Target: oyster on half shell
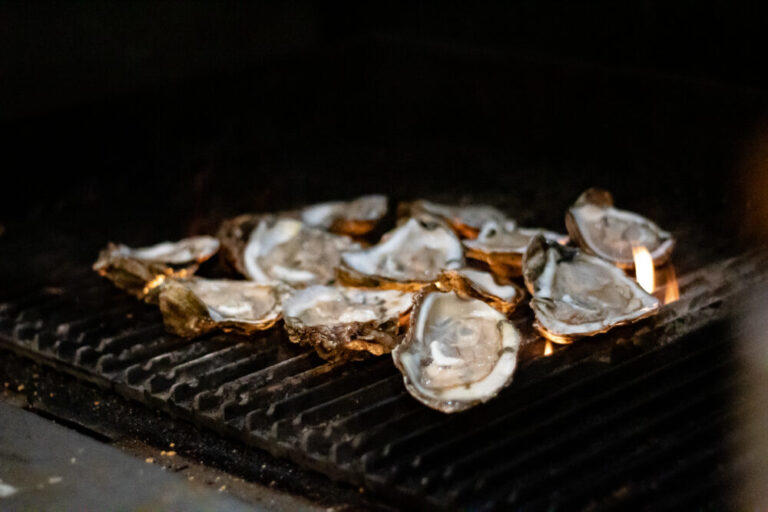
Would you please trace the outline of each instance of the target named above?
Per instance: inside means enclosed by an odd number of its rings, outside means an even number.
[[[454,292],[441,292],[432,286],[417,293],[411,315],[409,329],[402,343],[395,348],[392,354],[394,362],[403,375],[406,388],[413,397],[430,407],[446,413],[458,412],[491,399],[511,381],[517,360],[517,353],[521,343],[521,334],[504,315],[481,300],[461,297]]]
[[[330,231],[336,233],[352,236],[362,236],[372,231],[388,212],[387,197],[383,195],[366,195],[351,201],[335,201],[317,204],[304,208],[301,212],[301,219],[306,225]]]
[[[584,192],[566,214],[566,225],[570,235],[584,251],[607,260],[624,269],[634,269],[633,247],[643,246],[649,251],[656,266],[665,263],[671,255],[675,243],[671,234],[661,229],[653,222],[639,214],[615,208],[612,195],[606,190],[592,188]]]
[[[476,298],[484,301],[505,315],[509,315],[525,296],[524,290],[514,283],[502,284],[497,282],[493,274],[485,271],[467,267],[454,270],[447,270],[441,274],[437,285],[440,290],[447,291],[455,291],[461,295]]]
[[[566,247],[546,239],[542,236],[537,236],[528,247],[523,263],[525,283],[532,295],[530,304],[536,318],[534,325],[545,337],[556,342],[567,343],[577,338],[607,331],[616,326],[633,322],[653,314],[659,309],[659,300],[646,292],[633,280],[626,276],[622,270],[603,260],[574,248]]]
[[[285,328],[292,342],[313,346],[320,356],[329,360],[340,360],[359,359],[369,354],[380,355],[390,352],[396,345],[412,304],[412,293],[395,290],[379,290],[315,285],[295,292],[283,301]]]
[[[281,317],[280,296],[273,286],[259,284],[249,281],[222,280],[194,277],[189,279],[168,281],[159,294],[159,304],[165,326],[168,331],[183,337],[192,338],[217,329],[227,332],[237,332],[243,334],[249,334],[271,328]]]
[[[175,242],[164,242],[151,246],[139,248],[131,248],[125,245],[110,243],[102,250],[93,266],[94,270],[111,281],[118,287],[141,299],[154,303],[160,285],[169,277],[185,277],[193,274],[201,263],[212,257],[219,249],[218,239],[208,236],[195,236]]]
[[[286,216],[276,215],[263,215],[261,216],[244,216],[225,222],[219,232],[226,253],[236,269],[249,279],[262,284],[274,284],[281,283],[293,287],[300,287],[316,284],[329,284],[335,280],[335,270],[340,261],[341,251],[360,248],[359,244],[348,237],[334,234],[304,225],[301,221]]]
[[[522,259],[528,245],[535,236],[542,235],[548,239],[561,243],[566,243],[569,238],[565,235],[536,228],[524,228],[502,225],[494,221],[485,223],[476,239],[462,241],[468,258],[486,263],[495,275],[501,278],[508,278],[520,276],[522,272]]]
[[[436,280],[442,270],[462,267],[464,262],[462,246],[455,234],[440,222],[428,222],[411,218],[405,223],[384,235],[377,245],[361,250],[344,252],[341,256],[341,264],[339,268],[339,277],[342,282],[349,285],[401,289],[414,291]]]
[[[461,237],[473,239],[477,237],[483,225],[489,222],[495,222],[503,226],[508,226],[511,230],[515,225],[515,221],[509,218],[502,212],[493,206],[485,205],[447,205],[424,200],[419,200],[409,203],[402,203],[399,209],[401,216],[419,217],[424,214],[442,219]]]

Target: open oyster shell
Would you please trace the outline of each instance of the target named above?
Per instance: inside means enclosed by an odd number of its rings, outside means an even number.
[[[419,217],[423,215],[438,217],[448,224],[459,236],[472,239],[477,237],[483,225],[489,222],[495,222],[503,226],[515,227],[515,221],[509,218],[497,208],[487,205],[469,205],[461,206],[436,203],[425,200],[418,200],[413,202],[401,204],[399,211],[400,217]]]
[[[406,388],[413,397],[430,407],[446,413],[458,412],[491,399],[511,381],[517,360],[517,354],[521,341],[520,333],[504,315],[481,300],[461,297],[454,292],[441,292],[432,286],[419,291],[415,299],[408,332],[404,340],[392,352],[394,363],[403,375]]]
[[[201,263],[212,257],[219,249],[218,239],[208,236],[197,236],[184,239],[177,242],[164,242],[151,246],[139,248],[131,248],[125,245],[110,243],[102,250],[93,266],[94,270],[111,281],[118,287],[141,299],[154,303],[160,285],[169,277],[185,277],[193,274]]]
[[[535,236],[542,235],[548,239],[562,243],[566,243],[569,238],[565,235],[536,228],[522,228],[514,226],[500,224],[494,221],[485,223],[477,238],[473,240],[463,240],[463,244],[468,258],[486,263],[495,275],[502,278],[508,278],[520,276],[522,272],[522,259],[528,245]]]
[[[584,192],[566,214],[566,224],[569,234],[584,251],[607,260],[624,269],[634,269],[633,247],[644,246],[650,253],[655,265],[660,265],[666,262],[671,255],[675,243],[670,233],[661,229],[653,222],[639,214],[615,208],[611,194],[603,189],[592,188]]]
[[[464,267],[456,270],[447,270],[440,275],[437,286],[442,291],[455,291],[461,295],[476,298],[484,301],[505,315],[509,315],[525,296],[525,291],[514,283],[504,284],[498,283],[491,273],[468,267]]]
[[[276,288],[248,281],[220,280],[194,277],[190,279],[168,281],[159,294],[159,304],[165,327],[169,331],[183,337],[192,338],[216,329],[244,334],[250,334],[272,327],[281,317],[280,298]]]
[[[335,280],[335,270],[340,261],[341,251],[360,248],[360,244],[345,236],[337,235],[304,225],[301,221],[282,215],[244,215],[224,223],[219,232],[226,255],[236,269],[249,279],[264,284],[274,284],[281,283],[294,287],[300,287],[316,284],[329,284]]]
[[[301,219],[306,225],[350,236],[362,236],[372,231],[387,213],[388,205],[387,197],[383,195],[366,195],[351,201],[336,201],[317,204],[304,208],[301,212]]]
[[[451,230],[439,222],[430,223],[413,218],[384,235],[377,245],[361,250],[344,252],[341,256],[341,264],[338,272],[341,281],[350,285],[400,289],[414,291],[436,280],[442,270],[462,267],[464,262],[461,243]]]
[[[335,286],[321,286],[317,285],[298,290],[286,299],[283,304],[286,330],[292,342],[313,346],[321,357],[330,360],[360,359],[368,354],[380,355],[390,352],[396,345],[412,304],[412,293],[395,290],[360,289]]]
[[[659,309],[659,300],[646,292],[633,280],[626,276],[622,270],[603,260],[574,248],[566,247],[546,239],[542,236],[537,236],[528,247],[523,263],[525,283],[532,295],[530,304],[536,318],[534,325],[546,338],[559,343],[567,343],[577,338],[607,331],[616,326],[633,322],[653,314]]]

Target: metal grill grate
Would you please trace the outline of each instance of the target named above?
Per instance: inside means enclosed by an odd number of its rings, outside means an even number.
[[[387,357],[346,365],[327,364],[311,352],[286,342],[279,330],[252,341],[228,335],[215,335],[189,342],[164,333],[158,312],[116,291],[95,276],[84,277],[71,286],[44,289],[0,304],[0,340],[12,349],[60,367],[132,398],[350,483],[367,486],[385,500],[410,507],[537,510],[576,509],[602,510],[625,509],[628,503],[654,510],[679,509],[718,495],[725,473],[718,463],[724,456],[723,428],[730,419],[727,396],[735,384],[733,355],[722,320],[734,284],[763,277],[759,265],[745,257],[716,264],[681,279],[682,300],[665,307],[661,314],[635,328],[565,347],[550,357],[529,358],[521,363],[513,384],[491,402],[462,414],[446,416],[421,406],[406,393],[400,376]],[[705,324],[713,324],[704,332],[686,336]]]

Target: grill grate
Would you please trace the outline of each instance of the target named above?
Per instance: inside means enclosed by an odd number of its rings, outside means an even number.
[[[541,510],[575,509],[604,510],[624,509],[629,503],[650,509],[688,509],[690,504],[717,496],[726,471],[718,462],[724,458],[723,430],[730,418],[727,396],[735,384],[734,357],[722,320],[735,289],[727,284],[763,278],[757,262],[738,257],[681,278],[681,299],[641,325],[567,347],[550,356],[522,360],[513,384],[491,402],[462,414],[446,416],[421,406],[406,393],[400,376],[387,357],[346,365],[328,364],[308,350],[286,342],[278,330],[250,341],[229,335],[213,335],[190,342],[164,333],[157,310],[126,297],[93,275],[61,288],[47,288],[0,304],[0,340],[17,351],[59,366],[127,396],[353,484],[366,486],[388,501],[410,507]],[[687,335],[710,322],[707,331]]]

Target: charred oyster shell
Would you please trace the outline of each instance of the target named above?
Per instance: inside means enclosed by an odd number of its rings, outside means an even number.
[[[342,282],[350,285],[400,289],[413,291],[435,281],[442,270],[462,267],[464,262],[461,243],[451,230],[439,222],[432,223],[412,218],[402,225],[384,235],[377,245],[361,250],[344,252],[341,256],[341,264],[339,268],[339,276]]]
[[[313,346],[321,357],[328,360],[339,360],[360,359],[368,354],[379,355],[390,352],[397,344],[400,332],[412,304],[412,294],[395,290],[360,289],[335,286],[324,286],[316,285],[297,291],[287,298],[283,304],[286,330],[292,342]]]
[[[412,396],[429,407],[447,413],[462,411],[492,398],[511,381],[517,360],[517,354],[521,341],[520,333],[504,315],[484,302],[476,299],[461,297],[454,292],[441,292],[432,286],[419,292],[414,302],[408,333],[402,343],[395,348],[392,354],[394,362],[403,375],[406,388]]]
[[[467,267],[461,269],[444,271],[439,278],[438,287],[444,291],[456,291],[461,295],[476,298],[484,301],[505,315],[510,315],[525,296],[525,291],[514,283],[503,284],[498,283],[492,273]]]
[[[542,235],[548,239],[562,243],[567,243],[568,236],[536,228],[523,228],[507,225],[502,225],[494,221],[486,223],[476,239],[463,241],[467,258],[486,263],[495,275],[501,278],[508,278],[520,276],[522,272],[522,259],[528,245],[535,236]]]
[[[165,326],[168,331],[183,337],[192,338],[217,329],[222,331],[249,334],[271,328],[281,317],[279,294],[274,287],[247,281],[208,279],[195,277],[190,279],[168,281],[159,294],[159,304]]]
[[[355,237],[365,235],[374,229],[387,213],[387,197],[383,195],[366,195],[351,201],[336,201],[317,204],[304,208],[301,213],[301,219],[306,225],[330,231],[336,233]]]
[[[603,260],[574,248],[566,247],[546,239],[542,236],[537,236],[528,247],[523,263],[525,283],[532,295],[530,304],[536,318],[534,325],[544,336],[555,342],[566,343],[578,338],[607,331],[616,326],[633,322],[653,314],[659,309],[659,300],[647,293],[633,280],[626,276],[622,270]]]
[[[304,225],[301,221],[283,215],[269,215],[255,216],[247,215],[225,222],[219,233],[227,255],[236,269],[249,279],[264,284],[274,284],[281,283],[294,287],[300,287],[316,284],[331,284],[335,279],[335,270],[340,261],[341,251],[360,248],[360,244],[345,236],[337,235]]]
[[[405,203],[400,206],[399,211],[401,217],[419,217],[423,215],[433,216],[441,219],[449,225],[460,237],[473,239],[477,237],[483,225],[489,222],[495,222],[503,226],[508,226],[511,230],[515,225],[515,221],[509,218],[502,212],[496,208],[488,205],[468,205],[462,206],[441,204],[423,200],[418,200],[411,203]]]
[[[160,285],[169,277],[185,277],[193,274],[201,263],[212,257],[219,249],[218,239],[208,236],[195,236],[175,242],[164,242],[151,246],[139,248],[131,248],[125,245],[110,243],[100,254],[93,266],[94,270],[111,281],[118,287],[141,299],[154,302]]]
[[[639,214],[615,208],[612,195],[606,190],[592,188],[584,192],[566,214],[566,226],[571,237],[584,251],[604,259],[624,269],[634,269],[633,247],[643,246],[649,251],[656,266],[663,265],[671,255],[675,242],[670,233],[661,229],[653,222]]]

